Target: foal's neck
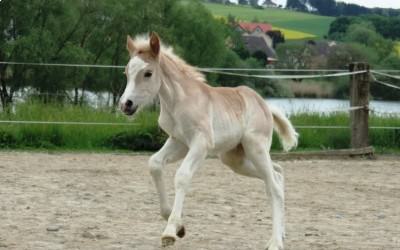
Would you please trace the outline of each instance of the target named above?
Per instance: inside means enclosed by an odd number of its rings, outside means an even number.
[[[161,53],[159,66],[160,70],[160,76],[161,84],[159,93],[160,103],[162,107],[162,110],[172,110],[175,106],[178,103],[184,99],[193,95],[200,95],[209,86],[204,83],[204,76],[195,69],[173,54]]]

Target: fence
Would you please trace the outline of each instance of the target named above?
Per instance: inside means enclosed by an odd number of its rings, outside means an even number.
[[[354,149],[364,148],[369,146],[369,129],[382,129],[399,130],[400,127],[385,127],[381,126],[377,127],[369,127],[369,115],[370,111],[369,104],[370,84],[373,82],[395,90],[400,90],[400,86],[377,79],[377,77],[383,77],[396,80],[400,80],[400,76],[392,75],[392,73],[399,73],[400,71],[396,70],[370,70],[368,63],[353,63],[349,65],[349,70],[313,69],[301,69],[297,70],[289,69],[251,69],[229,68],[198,68],[198,70],[206,73],[210,73],[253,78],[282,80],[285,79],[304,79],[327,78],[349,76],[350,88],[350,107],[344,110],[350,112],[351,146]],[[22,121],[2,120],[0,123],[19,124],[45,124],[68,125],[78,125],[101,126],[105,125],[122,126],[134,126],[134,123],[89,122],[69,121]],[[124,66],[108,65],[65,64],[43,63],[0,62],[0,64],[26,65],[37,66],[70,67],[84,67],[107,68],[124,68]],[[343,129],[349,127],[343,126],[325,126],[312,125],[308,126],[296,126],[297,128],[308,129]],[[267,72],[281,72],[300,73],[302,74],[288,75],[264,74]],[[262,72],[263,74],[258,73],[254,74],[242,73],[244,72]],[[311,72],[315,74],[303,74]]]

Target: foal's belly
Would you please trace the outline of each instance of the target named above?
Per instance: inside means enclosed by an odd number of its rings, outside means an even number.
[[[213,137],[214,147],[209,149],[209,155],[218,155],[218,154],[226,152],[236,147],[241,141],[243,133],[243,129],[241,128],[240,124],[233,124],[215,125],[214,123],[213,133]]]

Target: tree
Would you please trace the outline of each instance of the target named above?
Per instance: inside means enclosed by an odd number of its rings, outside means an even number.
[[[297,69],[301,69],[310,68],[312,61],[313,52],[311,48],[302,42],[300,43],[284,44],[280,44],[277,48],[277,52],[279,60],[277,66],[279,68]]]
[[[128,55],[125,48],[126,36],[157,31],[165,43],[174,46],[179,54],[183,56],[188,62],[198,66],[218,66],[224,64],[224,60],[228,60],[226,55],[229,51],[225,45],[227,33],[223,24],[215,20],[209,11],[197,1],[183,4],[177,0],[156,0],[152,1],[132,0],[63,0],[41,1],[4,0],[0,2],[0,61],[94,64],[101,64],[122,65],[128,61]],[[0,95],[3,108],[10,104],[14,93],[29,86],[38,94],[44,102],[60,100],[59,96],[73,92],[72,102],[76,104],[81,104],[85,102],[85,92],[90,91],[106,91],[111,93],[114,105],[125,86],[126,81],[120,69],[64,68],[12,65],[2,64],[0,68]]]
[[[306,8],[305,1],[307,0],[287,0],[286,7],[286,8],[291,9],[293,9],[301,11],[307,11],[307,6]]]
[[[336,1],[334,0],[308,0],[307,3],[311,6],[315,8],[318,12],[318,13],[322,15],[333,16],[337,15]]]
[[[382,59],[388,56],[393,50],[393,42],[385,39],[379,34],[375,31],[374,27],[371,23],[367,23],[363,23],[353,24],[349,26],[345,35],[344,40],[350,42],[355,42],[366,46],[374,50],[378,55]]]
[[[273,45],[274,49],[278,46],[277,45],[281,43],[285,43],[285,38],[283,33],[279,30],[272,30],[267,32],[267,35],[271,37],[273,41]]]
[[[250,0],[249,2],[252,7],[258,7],[259,6],[258,1],[259,0]]]

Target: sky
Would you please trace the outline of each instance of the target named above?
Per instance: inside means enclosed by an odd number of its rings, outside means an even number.
[[[371,7],[391,8],[395,8],[400,9],[400,1],[398,0],[340,0],[338,1],[349,3],[354,3],[362,6]],[[286,6],[286,0],[271,0],[274,2],[280,5]]]

